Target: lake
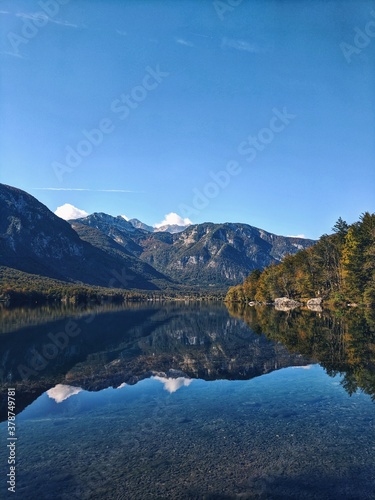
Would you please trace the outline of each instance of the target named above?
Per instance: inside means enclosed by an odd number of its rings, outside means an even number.
[[[0,461],[2,466],[1,498],[50,499],[373,499],[375,488],[374,398],[375,390],[375,317],[373,312],[353,310],[333,313],[308,311],[276,311],[272,308],[227,307],[219,303],[176,302],[172,303],[140,303],[123,306],[107,305],[88,308],[50,306],[1,310],[0,373],[2,388]],[[16,408],[15,441],[9,438],[6,416],[6,389],[14,387]],[[16,494],[7,491],[8,442],[15,442],[16,464]]]

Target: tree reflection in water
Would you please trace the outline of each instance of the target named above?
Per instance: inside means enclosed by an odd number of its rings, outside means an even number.
[[[292,353],[297,353],[315,360],[325,369],[328,375],[333,376],[339,374],[343,376],[341,384],[350,395],[359,390],[371,396],[375,401],[375,311],[370,309],[361,310],[355,309],[332,311],[313,312],[308,310],[278,311],[269,306],[252,307],[240,304],[229,304],[228,308],[230,315],[243,319],[254,332],[265,334],[268,339],[282,343]]]

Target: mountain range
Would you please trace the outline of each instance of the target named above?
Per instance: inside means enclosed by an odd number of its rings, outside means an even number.
[[[243,223],[212,223],[194,224],[180,230],[180,226],[155,229],[136,219],[128,220],[121,216],[114,217],[103,213],[97,213],[67,222],[58,217],[31,195],[17,188],[0,184],[0,266],[70,282],[129,289],[153,290],[169,288],[176,289],[182,285],[195,288],[220,289],[241,282],[251,270],[279,262],[287,254],[293,254],[316,243],[312,240],[295,237],[279,236]]]

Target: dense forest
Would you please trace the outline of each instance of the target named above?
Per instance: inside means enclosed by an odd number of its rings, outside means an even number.
[[[340,217],[332,229],[334,234],[328,235],[323,235],[315,245],[294,255],[287,255],[281,263],[266,267],[263,271],[255,270],[245,279],[244,283],[230,288],[226,297],[227,302],[240,302],[255,301],[265,303],[272,302],[275,298],[285,296],[292,299],[303,300],[315,297],[319,297],[334,304],[342,304],[349,303],[361,304],[371,307],[375,306],[375,214],[366,213],[362,214],[358,222],[349,225]]]
[[[0,302],[12,305],[17,305],[25,303],[42,303],[54,301],[60,301],[74,304],[91,302],[98,303],[108,300],[115,303],[131,300],[131,301],[148,299],[145,293],[120,289],[86,285],[78,283],[70,283],[42,276],[30,274],[25,272],[3,266],[0,266]]]
[[[216,290],[207,291],[203,289],[181,285],[177,290],[165,288],[161,290],[130,290],[86,285],[82,283],[67,282],[28,273],[0,265],[0,305],[12,306],[26,304],[41,304],[55,302],[61,302],[69,304],[89,304],[116,303],[153,300],[157,301],[170,300],[224,300],[224,292]]]

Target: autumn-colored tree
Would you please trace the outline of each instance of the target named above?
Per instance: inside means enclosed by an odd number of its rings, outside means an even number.
[[[280,296],[286,296],[290,298],[308,298],[318,296],[335,301],[346,301],[362,303],[372,307],[375,303],[375,215],[367,212],[361,215],[359,221],[349,226],[343,219],[339,218],[333,228],[334,234],[330,235],[323,235],[315,245],[294,255],[287,255],[280,264],[273,264],[262,271],[253,271],[245,280],[241,288],[228,294],[242,300],[256,300],[260,302],[269,302]]]

